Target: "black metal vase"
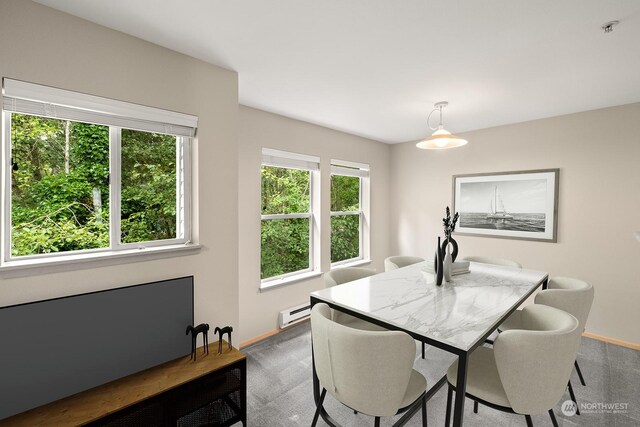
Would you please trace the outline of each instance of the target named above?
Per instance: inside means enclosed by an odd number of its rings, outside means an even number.
[[[452,259],[452,262],[455,261],[458,254],[458,245],[456,241],[452,238],[445,238],[444,242],[442,243],[441,250],[442,258],[444,258],[444,254],[446,253],[446,248],[449,243],[451,243],[452,247],[452,251],[451,255]]]
[[[438,236],[438,243],[436,247],[436,251],[434,259],[435,282],[436,286],[441,286],[443,279],[443,252],[442,248],[445,246],[441,246],[441,240]]]

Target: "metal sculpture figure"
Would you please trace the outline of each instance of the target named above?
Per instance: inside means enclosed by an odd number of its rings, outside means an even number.
[[[214,331],[214,334],[219,334],[219,339],[218,354],[222,353],[223,348],[222,339],[225,334],[228,334],[228,349],[232,349],[232,344],[231,333],[233,330],[232,326],[227,326],[222,328],[216,327]]]
[[[191,331],[192,343],[191,353],[191,357],[195,362],[196,358],[196,348],[197,336],[199,333],[203,333],[204,350],[202,354],[208,354],[208,337],[209,325],[204,323],[199,325],[194,328],[193,326],[189,325],[186,330],[187,336]]]

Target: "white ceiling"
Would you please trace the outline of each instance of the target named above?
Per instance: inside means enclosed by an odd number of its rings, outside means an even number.
[[[425,119],[436,101],[446,100],[451,104],[444,111],[444,126],[454,133],[640,101],[640,1],[636,0],[207,0],[37,0],[40,3],[238,72],[240,104],[242,104],[389,143],[417,140],[430,133]],[[615,19],[621,22],[610,35],[599,29],[604,22]]]

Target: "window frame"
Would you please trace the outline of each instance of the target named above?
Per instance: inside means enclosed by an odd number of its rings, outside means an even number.
[[[369,230],[370,196],[370,177],[369,179],[370,168],[369,164],[333,159],[331,161],[331,178],[335,175],[342,176],[359,177],[359,210],[355,211],[330,211],[330,217],[355,215],[359,215],[359,249],[357,257],[347,259],[334,262],[330,259],[330,269],[370,262],[369,242],[370,234]],[[331,243],[332,228],[330,228],[330,241]]]
[[[3,95],[1,123],[3,127],[2,138],[2,172],[0,218],[0,226],[2,230],[2,241],[0,245],[0,271],[73,262],[91,261],[116,255],[120,257],[141,253],[146,249],[150,250],[147,254],[155,256],[164,250],[175,251],[184,246],[199,247],[191,244],[192,221],[191,208],[192,195],[191,172],[191,149],[192,141],[197,125],[197,117],[109,99],[5,78],[3,82]],[[85,123],[90,123],[109,127],[109,247],[40,254],[12,256],[12,177],[11,172],[12,126],[11,119],[13,114],[29,115]],[[151,133],[162,133],[176,137],[176,238],[126,243],[121,243],[121,135],[124,128]],[[57,103],[72,114],[79,114],[89,118],[95,113],[94,120],[83,121],[55,115]],[[16,105],[24,100],[30,109],[41,104],[45,115],[16,110]],[[134,125],[140,122],[141,128],[125,127],[100,122],[105,116],[107,120],[120,120]],[[158,120],[169,120],[169,124],[150,120],[154,117]],[[185,132],[191,132],[191,136],[185,136]],[[171,122],[177,123],[172,127]],[[8,87],[11,93],[7,94]]]
[[[320,237],[318,223],[319,219],[318,210],[319,203],[318,199],[320,182],[319,169],[320,160],[318,157],[272,149],[262,148],[263,157],[260,167],[261,171],[263,166],[287,169],[308,171],[309,175],[309,211],[304,213],[274,214],[260,215],[260,235],[261,235],[263,221],[302,218],[309,218],[309,255],[308,268],[260,279],[259,289],[262,290],[310,277],[317,273],[320,263],[318,258]],[[260,265],[262,262],[262,247],[260,243]],[[262,267],[260,267],[260,276],[262,276]],[[262,197],[262,189],[259,196]]]
[[[191,238],[190,226],[184,226],[190,224],[191,212],[190,204],[191,188],[190,181],[184,178],[190,176],[189,164],[190,139],[182,136],[176,136],[176,166],[176,238],[128,243],[121,243],[121,196],[122,192],[121,169],[122,127],[110,127],[110,208],[115,205],[115,209],[110,210],[111,233],[110,240],[113,250],[138,249],[152,247],[157,247],[188,243]],[[113,164],[118,166],[112,169]]]

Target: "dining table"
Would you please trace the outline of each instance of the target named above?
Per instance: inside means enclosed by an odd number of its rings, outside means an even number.
[[[382,273],[310,293],[310,306],[324,302],[332,308],[388,329],[404,331],[416,340],[454,354],[458,357],[458,368],[456,377],[453,425],[458,427],[463,425],[463,420],[468,362],[470,354],[485,342],[501,323],[539,288],[546,288],[549,273],[540,271],[472,262],[469,266],[469,272],[452,276],[451,281],[437,285],[432,265],[427,261]],[[427,398],[433,396],[447,381],[446,374],[427,389]],[[319,400],[320,386],[314,364],[313,369],[313,386],[315,403]],[[330,425],[336,424],[325,411],[321,409],[321,416]]]

